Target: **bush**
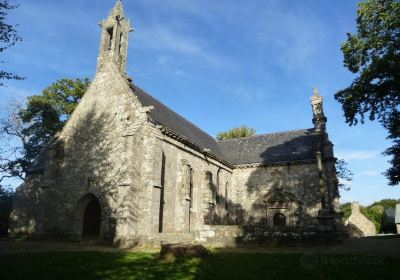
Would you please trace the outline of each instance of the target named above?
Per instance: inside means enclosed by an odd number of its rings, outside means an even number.
[[[382,200],[375,202],[370,205],[366,207],[361,206],[360,209],[361,213],[374,223],[376,230],[377,234],[382,232],[382,227],[384,211],[387,209],[391,208],[395,208],[397,203],[400,203],[400,200],[390,199],[382,199]],[[345,203],[340,206],[341,209],[344,213],[344,219],[346,220],[351,214],[351,203]]]
[[[361,213],[374,223],[376,230],[377,233],[380,233],[381,231],[383,216],[384,211],[384,207],[380,205],[372,205],[365,208],[363,207],[360,208]]]

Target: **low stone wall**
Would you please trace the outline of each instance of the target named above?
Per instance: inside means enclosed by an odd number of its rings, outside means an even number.
[[[195,242],[200,243],[205,243],[212,246],[233,247],[250,244],[261,245],[284,245],[307,244],[312,244],[317,242],[326,243],[335,242],[340,237],[340,233],[336,231],[333,227],[326,227],[318,226],[306,228],[296,228],[292,227],[276,228],[264,228],[251,225],[246,225],[242,226],[211,226],[207,229],[200,231],[196,234]]]
[[[214,226],[208,226],[201,230],[196,233],[195,241],[199,243],[206,243],[212,246],[216,246],[229,247],[236,246],[238,238],[243,235],[243,230],[241,226],[212,225]]]
[[[326,243],[335,242],[340,237],[340,233],[336,231],[333,227],[323,226],[318,226],[306,228],[287,227],[283,228],[261,228],[250,225],[243,228],[244,232],[242,236],[239,236],[236,242],[239,244],[245,244],[270,245],[290,245],[303,244]]]

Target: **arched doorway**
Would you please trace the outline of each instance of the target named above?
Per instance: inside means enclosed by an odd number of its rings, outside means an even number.
[[[97,198],[93,195],[90,195],[87,197],[88,201],[85,208],[84,209],[83,216],[82,233],[82,237],[86,239],[94,239],[98,238],[100,234],[101,220],[101,209],[100,204]]]
[[[273,225],[277,227],[282,227],[286,226],[286,218],[284,214],[280,213],[276,213],[273,217]]]

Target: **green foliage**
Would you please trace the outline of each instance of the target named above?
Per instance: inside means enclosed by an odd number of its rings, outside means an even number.
[[[354,175],[348,167],[347,168],[348,164],[342,159],[337,159],[335,164],[337,177],[342,180],[339,184],[339,187],[344,188],[342,189],[348,190],[350,189],[348,185],[346,185],[346,182],[348,182],[352,181],[352,176]]]
[[[349,202],[341,205],[340,204],[340,208],[344,213],[344,218],[343,216],[344,220],[345,220],[349,218],[351,214],[351,203]]]
[[[382,222],[384,210],[384,207],[380,205],[376,205],[372,206],[373,205],[366,207],[360,207],[360,212],[365,216],[371,221],[374,223],[375,227],[377,233],[380,233],[382,228]]]
[[[26,151],[26,159],[30,161],[35,157],[49,140],[54,136],[56,132],[60,131],[74,110],[90,83],[88,79],[62,79],[54,83],[50,86],[43,90],[42,94],[29,97],[26,109],[21,109],[19,114],[24,124],[28,124],[23,131],[24,136],[28,139],[25,149]]]
[[[397,199],[382,199],[382,200],[375,202],[374,203],[370,205],[370,207],[377,206],[381,206],[385,209],[394,208],[396,207],[396,204],[400,203],[400,199],[396,200]]]
[[[377,233],[381,233],[382,231],[382,226],[384,211],[387,209],[391,208],[395,208],[397,203],[400,203],[400,198],[399,200],[391,199],[382,199],[382,200],[375,202],[370,205],[366,207],[360,206],[360,209],[361,213],[374,223]],[[340,206],[341,209],[344,213],[344,219],[346,220],[351,214],[351,203],[345,203]]]
[[[91,82],[86,78],[84,79],[66,79],[58,80],[50,86],[44,89],[40,95],[33,95],[28,98],[26,107],[17,108],[17,112],[14,116],[2,121],[1,128],[3,134],[10,135],[18,138],[22,144],[14,153],[15,159],[4,159],[0,166],[3,177],[18,177],[23,179],[26,171],[38,153],[42,150],[46,143],[50,141],[55,134],[62,129],[65,123],[69,118]]]
[[[244,126],[237,127],[227,131],[218,133],[217,138],[217,140],[224,140],[237,138],[250,137],[255,135],[256,133],[255,129],[249,127],[242,125]]]
[[[7,11],[12,10],[18,7],[18,5],[14,5],[10,4],[8,0],[0,0],[0,54],[8,48],[14,46],[16,42],[23,40],[17,33],[16,26],[6,23],[6,16],[8,15]],[[23,79],[23,78],[15,74],[1,70],[0,69],[0,86],[4,85],[1,80],[19,80]],[[5,62],[0,60],[0,64]]]
[[[400,183],[400,55],[400,0],[365,0],[359,3],[357,22],[357,34],[347,34],[347,40],[342,46],[344,57],[344,66],[357,75],[350,86],[336,93],[335,97],[342,105],[346,121],[350,125],[356,125],[359,121],[364,124],[364,119],[367,114],[370,120],[378,120],[388,132],[388,138],[393,141],[393,145],[386,150],[385,154],[391,157],[391,167],[384,173],[392,186]]]
[[[0,185],[0,237],[7,235],[8,228],[9,222],[9,218],[12,208],[12,202],[14,194],[14,192]]]

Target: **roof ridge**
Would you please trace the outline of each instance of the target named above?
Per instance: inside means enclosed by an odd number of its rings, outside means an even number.
[[[304,128],[306,129],[301,129],[284,131],[268,133],[258,134],[253,136],[236,138],[226,139],[216,141],[219,143],[229,141],[237,141],[245,139],[249,139],[261,137],[275,135],[287,133],[303,132],[307,131],[311,131],[314,129],[312,128]]]

